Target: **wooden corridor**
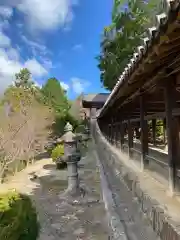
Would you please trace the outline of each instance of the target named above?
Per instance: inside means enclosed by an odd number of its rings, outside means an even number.
[[[130,159],[138,158],[141,164],[142,169],[150,169],[153,161],[160,165],[169,183],[169,189],[171,193],[179,191],[180,183],[179,175],[180,159],[180,68],[180,0],[164,0],[164,12],[156,17],[156,21],[152,27],[148,29],[147,38],[143,39],[141,47],[139,46],[133,57],[118,80],[116,85],[105,103],[98,116],[98,121],[101,131],[109,142],[123,151],[125,151]],[[162,154],[154,151],[155,157],[149,147],[149,134],[150,130],[148,126],[151,122],[153,143],[156,139],[155,135],[156,121],[160,119],[163,121],[164,132],[167,136],[167,143],[168,155],[165,154],[163,159]],[[138,147],[133,141],[134,129],[141,128],[140,140],[141,144]],[[125,134],[127,134],[127,142],[125,147]]]

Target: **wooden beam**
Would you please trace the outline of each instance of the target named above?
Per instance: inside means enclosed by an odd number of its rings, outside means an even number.
[[[148,99],[147,104],[160,104],[160,105],[164,104],[164,100],[155,100],[151,99],[153,100],[149,100]]]
[[[152,95],[148,95],[144,97],[147,99],[147,104],[152,102],[153,104],[153,101],[160,101],[158,102],[162,104],[163,107],[164,105],[163,91],[158,91],[158,92]],[[128,102],[132,100],[129,100],[134,97],[131,96],[135,95],[133,96],[138,96],[138,93],[134,94],[133,92],[133,95],[130,96],[130,99],[127,96],[126,99],[122,97],[121,101],[115,100],[117,101],[116,103],[116,107],[122,108],[122,104],[124,105],[128,103]],[[177,107],[176,105],[177,109],[179,106],[178,102],[180,99],[180,95],[178,91],[175,91],[176,100],[177,102]],[[159,86],[158,84],[158,88],[161,89],[162,89],[161,83]],[[148,84],[150,83],[148,82],[147,82]],[[157,85],[156,88],[157,90]]]
[[[147,103],[146,106],[146,113],[149,112],[161,112],[162,111],[163,113],[164,109],[165,108],[154,108],[156,107],[152,108],[148,107]],[[135,108],[133,112],[134,113],[139,113],[140,112],[140,108],[138,109],[139,108]]]

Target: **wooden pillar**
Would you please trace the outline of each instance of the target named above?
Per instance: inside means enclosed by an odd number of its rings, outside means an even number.
[[[112,120],[110,123],[110,143],[112,143]]]
[[[104,127],[105,135],[107,141],[108,139],[108,134],[109,128],[107,120],[105,120]]]
[[[106,131],[105,124],[105,123],[103,121],[103,131],[105,138],[107,133]]]
[[[107,123],[103,122],[103,132],[106,139],[107,137],[107,130],[106,132],[107,128],[106,124]]]
[[[116,129],[116,145],[117,149],[119,146],[120,132],[119,123],[117,118]]]
[[[177,116],[176,120],[177,118],[177,131],[178,135],[177,133],[177,139],[176,143],[178,156],[177,158],[177,162],[176,165],[177,169],[180,169],[180,146],[179,148],[180,144],[180,116]]]
[[[120,124],[120,145],[121,151],[123,149],[124,139],[124,124],[122,121]]]
[[[108,123],[108,142],[110,142],[111,127],[109,121]]]
[[[114,118],[113,129],[113,145],[116,145],[116,122]]]
[[[113,136],[112,143],[114,146],[115,142],[115,119],[113,119]]]
[[[114,144],[116,147],[116,124],[117,126],[116,121],[115,119],[114,126]]]
[[[142,170],[148,166],[149,162],[146,157],[146,156],[148,153],[148,126],[147,119],[146,121],[144,117],[145,115],[145,102],[142,95],[141,97],[140,95],[140,119],[141,135],[141,166]]]
[[[108,124],[106,123],[104,125],[104,129],[106,141],[108,138]]]
[[[114,132],[115,130],[114,137],[114,145],[117,146],[117,122],[115,122],[114,127]]]
[[[113,117],[111,120],[111,141],[110,141],[112,145],[113,141],[113,133],[114,135],[113,128]]]
[[[156,119],[152,119],[152,132],[153,144],[155,147],[156,143]]]
[[[89,114],[91,120],[91,108],[89,108]]]
[[[163,119],[163,141],[165,145],[166,143],[166,119]]]
[[[109,123],[109,142],[111,142],[111,123]]]
[[[111,126],[111,144],[113,144],[114,140],[114,119],[112,117]]]
[[[117,131],[117,140],[116,138],[117,143],[117,147],[121,146],[120,145],[120,124],[121,123],[117,122],[117,129],[116,127]]]
[[[131,157],[131,150],[133,147],[133,133],[134,135],[133,131],[132,124],[130,120],[128,120],[128,154],[130,159]]]
[[[169,188],[171,195],[175,191],[176,185],[176,164],[178,160],[178,154],[176,142],[177,137],[176,120],[172,113],[173,109],[175,105],[174,93],[175,91],[175,84],[174,79],[168,79],[168,80],[165,84],[165,89],[164,87],[165,93],[165,101],[166,121],[167,136],[168,148],[168,154],[169,174]]]
[[[110,126],[108,122],[107,124],[107,139],[109,142],[110,130]]]

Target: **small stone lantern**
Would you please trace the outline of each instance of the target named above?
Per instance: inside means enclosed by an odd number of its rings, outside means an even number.
[[[61,138],[64,144],[64,157],[67,164],[68,176],[68,188],[66,192],[67,193],[71,195],[76,195],[81,192],[80,191],[79,181],[78,174],[78,168],[77,164],[81,157],[79,152],[77,150],[77,146],[76,135],[71,131],[73,130],[72,125],[68,122],[65,127],[64,130],[65,133]]]
[[[85,135],[86,133],[89,137],[90,133],[90,130],[87,124],[85,127]]]

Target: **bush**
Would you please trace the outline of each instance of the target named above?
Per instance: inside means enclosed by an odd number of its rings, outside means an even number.
[[[53,135],[56,136],[60,136],[64,134],[64,128],[67,122],[68,122],[73,126],[73,130],[74,130],[78,127],[79,123],[73,116],[68,113],[67,112],[64,116],[56,115],[55,117],[55,121],[53,125],[52,124]]]
[[[32,203],[29,197],[25,195],[15,192],[8,192],[8,193],[0,195],[0,239],[3,240],[36,240],[38,236],[39,230],[39,224],[38,224],[36,211],[32,204]]]
[[[58,158],[64,155],[64,145],[62,144],[58,144],[52,151],[52,152],[51,156],[53,161],[55,162]]]

